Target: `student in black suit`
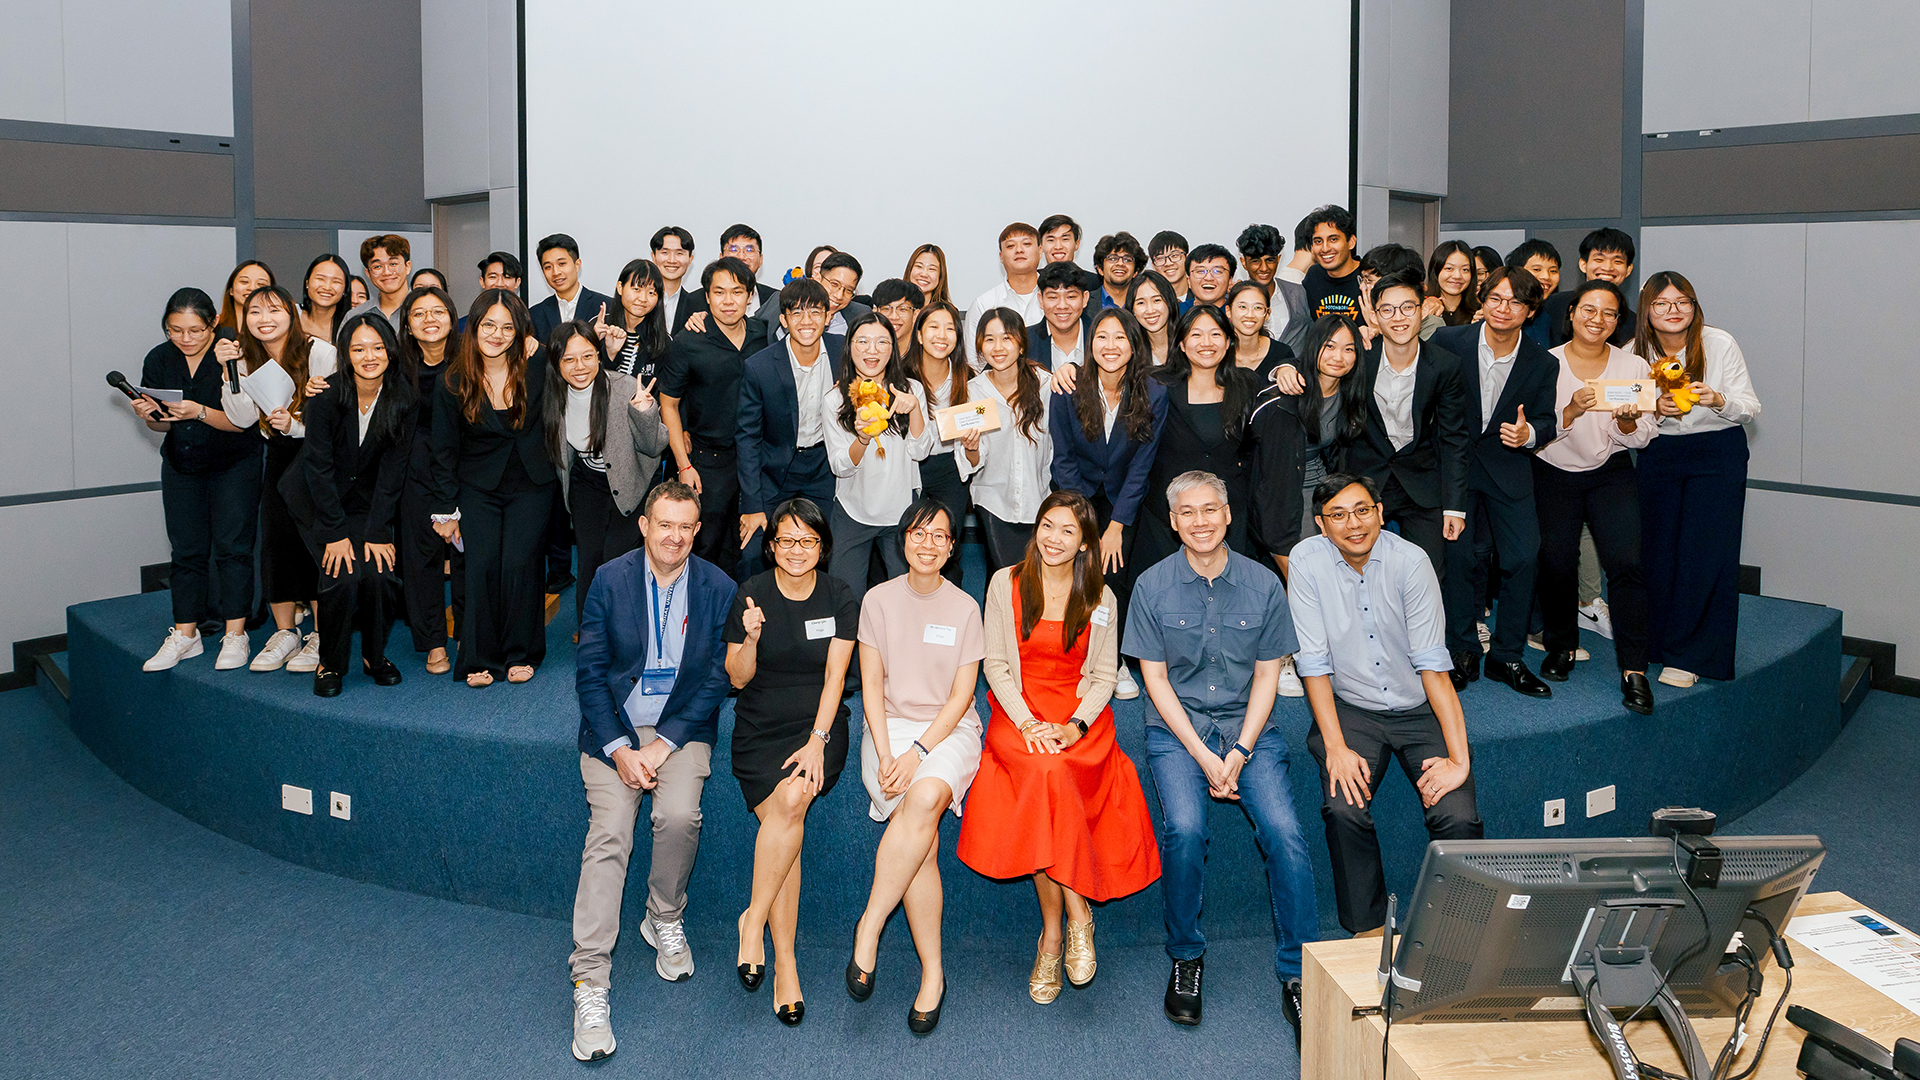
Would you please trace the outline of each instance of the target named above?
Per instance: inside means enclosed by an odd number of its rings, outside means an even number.
[[[825,416],[822,403],[828,389],[838,381],[843,338],[824,336],[829,301],[824,286],[810,278],[799,278],[785,285],[778,295],[779,317],[787,338],[746,358],[738,392],[736,453],[739,490],[739,545],[748,555],[742,579],[764,571],[758,554],[770,511],[791,499],[802,496],[817,505],[831,506],[835,487],[824,439]]]
[[[1424,288],[1417,274],[1387,276],[1375,283],[1370,301],[1382,329],[1382,342],[1362,357],[1361,380],[1369,402],[1366,435],[1348,448],[1345,470],[1372,478],[1380,489],[1383,521],[1395,523],[1402,537],[1419,545],[1431,559],[1438,580],[1445,581],[1448,544],[1462,535],[1466,522],[1467,455],[1471,436],[1459,357],[1420,338]]]
[[[755,295],[748,308],[748,317],[755,317],[770,305],[776,306],[780,290],[759,280],[764,262],[764,248],[761,236],[754,228],[745,224],[732,224],[720,236],[720,255],[741,259],[756,276]],[[776,309],[774,315],[777,321],[778,313]]]
[[[456,670],[473,688],[487,687],[503,675],[512,683],[527,682],[544,659],[546,648],[541,566],[546,530],[558,485],[540,421],[546,378],[545,351],[529,345],[532,325],[519,296],[500,290],[484,290],[469,309],[470,333],[464,335],[451,369],[444,376],[433,408],[434,492],[432,520],[442,537],[465,548],[467,600]]]
[[[555,294],[531,306],[530,316],[535,337],[543,345],[560,323],[574,320],[591,321],[599,315],[604,304],[607,316],[612,317],[620,311],[619,302],[614,298],[587,288],[580,281],[583,266],[577,242],[568,234],[558,233],[543,238],[537,246],[537,258],[543,277]]]
[[[670,337],[686,328],[690,316],[706,310],[704,293],[700,290],[686,288],[685,278],[692,264],[695,246],[691,233],[679,226],[665,226],[654,232],[650,242],[651,259],[661,272],[663,285],[660,302]]]
[[[941,409],[969,401],[968,385],[972,374],[959,338],[966,316],[949,301],[930,301],[916,318],[911,341],[900,365],[907,378],[925,388],[929,417]],[[953,521],[965,523],[971,507],[971,495],[968,483],[959,475],[955,443],[937,442],[932,450],[920,463],[921,495],[937,499],[949,509]],[[963,585],[961,559],[951,557],[942,566],[942,576],[957,585]]]
[[[872,310],[871,306],[856,299],[863,270],[858,260],[850,254],[828,248],[811,277],[821,283],[828,295],[828,319],[825,334],[843,339],[850,325]],[[778,339],[782,333],[779,327],[780,312],[777,304],[761,307],[756,320],[765,326],[771,340]]]
[[[430,518],[433,494],[433,409],[441,382],[458,350],[459,335],[454,329],[455,302],[444,290],[415,288],[401,304],[398,334],[401,367],[413,373],[417,390],[410,459],[399,507],[400,582],[404,599],[404,613],[416,652],[426,653],[425,666],[430,675],[450,672],[447,613],[450,585],[454,635],[457,639],[465,607],[465,556],[435,531]]]
[[[306,544],[320,568],[317,611],[320,665],[314,676],[314,694],[325,697],[339,695],[355,628],[360,632],[363,671],[381,686],[398,685],[402,675],[384,652],[393,614],[388,598],[397,587],[394,523],[412,449],[417,387],[388,321],[368,312],[347,321],[338,339],[345,349],[326,389],[308,401],[304,410],[307,434],[299,464],[282,478],[279,488]]]
[[[1551,697],[1551,690],[1523,664],[1540,538],[1530,457],[1555,439],[1554,405],[1559,364],[1549,352],[1520,332],[1543,298],[1540,283],[1524,270],[1502,266],[1488,276],[1480,294],[1483,323],[1441,329],[1429,340],[1460,358],[1469,433],[1465,534],[1447,550],[1449,562],[1444,588],[1448,619],[1448,645],[1455,661],[1452,676],[1457,689],[1478,677],[1481,656],[1476,628],[1474,574],[1497,551],[1499,564],[1498,623],[1485,664],[1488,676],[1532,697]]]
[[[1578,266],[1585,280],[1606,280],[1624,291],[1633,271],[1635,248],[1632,236],[1618,229],[1602,228],[1590,232],[1580,243]],[[1564,345],[1574,336],[1571,316],[1575,292],[1569,290],[1552,294],[1543,304],[1541,320],[1546,327],[1548,348]],[[1628,305],[1621,310],[1618,321],[1607,344],[1623,348],[1631,347],[1637,326],[1637,313]]]
[[[1526,240],[1506,255],[1505,262],[1506,267],[1524,270],[1536,278],[1542,288],[1542,302],[1522,329],[1523,335],[1549,348],[1549,322],[1543,315],[1545,302],[1559,293],[1562,261],[1557,248],[1549,241],[1537,237]]]

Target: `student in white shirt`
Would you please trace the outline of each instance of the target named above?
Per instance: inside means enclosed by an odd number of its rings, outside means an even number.
[[[869,561],[876,544],[879,548],[890,578],[907,572],[899,522],[921,484],[919,462],[931,453],[937,435],[928,415],[924,388],[909,377],[896,357],[893,330],[884,316],[870,310],[850,325],[845,344],[846,361],[823,402],[824,434],[830,468],[837,478],[830,526],[835,541],[829,572],[848,584],[860,598],[865,596]],[[877,433],[867,434],[858,420],[853,391],[862,383],[878,383],[889,393],[890,422]]]
[[[970,343],[974,340],[978,324],[984,313],[995,308],[1008,307],[1020,313],[1027,327],[1042,321],[1041,299],[1037,281],[1040,258],[1039,235],[1034,227],[1024,222],[1014,222],[1004,227],[999,236],[999,256],[1006,279],[984,292],[968,308],[963,340]]]
[[[985,549],[986,572],[989,578],[999,569],[1020,562],[1031,539],[1038,508],[1050,491],[1053,444],[1048,429],[1048,400],[1051,390],[1051,377],[1027,354],[1028,337],[1016,311],[1004,307],[983,313],[974,347],[986,368],[969,383],[969,399],[995,402],[1001,426],[992,432],[968,431],[956,456],[962,477],[968,479]]]
[[[959,336],[964,317],[957,307],[946,301],[931,301],[916,317],[910,344],[902,359],[905,374],[924,389],[930,416],[942,409],[969,401],[968,381],[972,373],[965,359],[966,353]],[[971,504],[967,484],[960,476],[954,444],[936,441],[934,449],[920,464],[922,495],[940,500],[956,523],[965,523]],[[957,585],[963,585],[961,559],[950,557],[942,567],[943,577]],[[940,440],[936,427],[934,438]]]

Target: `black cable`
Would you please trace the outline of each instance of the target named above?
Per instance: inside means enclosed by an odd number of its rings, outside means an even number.
[[[1711,937],[1710,921],[1703,904],[1688,880],[1679,860],[1680,845],[1676,837],[1672,844],[1672,860],[1677,877],[1692,900],[1701,920],[1701,933],[1698,941],[1677,956],[1670,964],[1666,972],[1660,975],[1654,994],[1631,1012],[1622,1024],[1634,1022],[1644,1010],[1653,1004],[1661,991],[1666,989],[1668,980],[1680,966],[1710,943]]]
[[[1770,937],[1770,946],[1775,955],[1777,961],[1786,973],[1785,984],[1760,1038],[1753,1060],[1746,1069],[1728,1080],[1746,1080],[1757,1070],[1776,1022],[1780,1015],[1791,992],[1793,979],[1792,960],[1784,939],[1770,919],[1750,906],[1743,915],[1743,921],[1747,918],[1755,919],[1767,927]]]
[[[1397,985],[1394,981],[1395,967],[1389,964],[1388,980],[1383,999],[1383,1015],[1385,1019],[1385,1027],[1383,1034],[1381,1079],[1387,1080],[1388,1059],[1391,1029],[1393,1022],[1393,1006]]]

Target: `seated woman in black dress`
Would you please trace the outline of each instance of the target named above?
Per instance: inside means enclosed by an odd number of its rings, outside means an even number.
[[[797,1025],[804,1015],[794,951],[801,875],[799,861],[808,807],[834,786],[846,759],[848,710],[841,698],[858,631],[860,605],[850,585],[821,571],[831,555],[831,536],[824,513],[810,500],[797,497],[776,508],[763,540],[763,559],[774,568],[742,583],[726,629],[728,674],[738,691],[731,763],[747,804],[761,822],[755,847],[750,905],[739,918],[738,975],[746,990],[757,990],[766,973],[762,932],[771,927],[775,956],[775,1013],[784,1024]]]

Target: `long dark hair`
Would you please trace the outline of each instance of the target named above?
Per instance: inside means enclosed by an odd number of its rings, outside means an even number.
[[[1175,324],[1179,321],[1180,311],[1178,299],[1169,281],[1156,270],[1147,270],[1135,276],[1128,285],[1124,306],[1130,314],[1136,298],[1141,290],[1152,288],[1162,296],[1168,311],[1168,324],[1166,330],[1169,337],[1169,356],[1173,351],[1171,345]]]
[[[308,283],[315,269],[330,261],[338,267],[343,277],[341,298],[335,303],[328,340],[336,340],[347,313],[353,305],[349,304],[352,274],[347,264],[338,254],[322,254],[312,260],[302,277],[302,292],[299,311],[309,315],[313,313],[314,303],[308,291]]]
[[[1153,373],[1164,385],[1175,386],[1186,381],[1192,373],[1192,364],[1184,351],[1184,339],[1197,321],[1204,317],[1212,320],[1224,335],[1226,352],[1214,372],[1216,383],[1223,391],[1221,416],[1223,431],[1228,440],[1236,442],[1243,436],[1258,389],[1253,373],[1238,367],[1234,359],[1235,336],[1231,324],[1219,307],[1195,303],[1169,333],[1168,362]]]
[[[1359,377],[1361,349],[1359,334],[1352,321],[1341,315],[1325,315],[1311,324],[1304,337],[1301,357],[1302,371],[1307,387],[1303,395],[1300,420],[1308,445],[1321,442],[1321,419],[1323,396],[1320,386],[1319,360],[1322,350],[1341,329],[1346,331],[1354,345],[1356,364],[1346,375],[1340,377],[1337,391],[1339,423],[1333,439],[1345,445],[1364,436],[1367,423],[1368,391]]]
[[[329,379],[329,389],[322,393],[335,395],[337,402],[352,415],[358,408],[356,375],[349,360],[352,335],[363,325],[379,334],[388,356],[388,365],[368,428],[368,437],[399,441],[415,418],[418,395],[416,371],[413,363],[402,348],[390,324],[378,312],[364,312],[345,322],[334,339],[339,358],[335,375]]]
[[[508,375],[504,390],[510,401],[506,414],[507,427],[520,429],[526,418],[527,377],[528,355],[524,340],[533,333],[527,306],[517,294],[504,289],[487,289],[478,295],[468,310],[469,332],[462,336],[451,368],[443,378],[452,381],[454,393],[461,404],[463,418],[469,423],[478,423],[482,405],[489,404],[484,375],[485,365],[478,346],[479,324],[493,306],[505,307],[513,324],[513,339],[506,352]]]
[[[247,298],[240,314],[239,335],[244,370],[249,374],[256,371],[270,359],[265,347],[252,333],[247,324],[246,312],[257,298],[269,300],[283,308],[287,313],[290,321],[283,353],[278,364],[295,383],[294,397],[286,408],[291,416],[298,418],[303,409],[312,342],[300,322],[298,309],[290,293],[278,285],[267,285],[254,290]],[[264,431],[272,430],[263,411],[260,422]]]
[[[250,266],[258,266],[266,272],[270,286],[277,285],[277,280],[270,266],[256,258],[239,262],[230,274],[223,289],[217,325],[240,331],[244,316],[244,302],[251,299],[251,294],[237,306],[232,295],[235,282],[242,270]],[[289,311],[297,313],[298,309],[290,307]]]
[[[1129,441],[1143,445],[1152,439],[1154,418],[1149,393],[1149,377],[1154,365],[1147,334],[1129,310],[1115,307],[1103,309],[1093,322],[1088,336],[1087,365],[1073,392],[1076,416],[1087,439],[1097,444],[1104,444],[1104,404],[1101,397],[1098,363],[1092,357],[1092,341],[1104,321],[1117,321],[1128,340],[1131,354],[1121,377],[1120,423]]]
[[[843,361],[836,385],[842,398],[836,418],[845,431],[857,432],[856,418],[857,408],[853,402],[851,390],[854,383],[865,378],[857,369],[851,354],[853,340],[858,330],[871,323],[879,323],[884,329],[890,357],[879,381],[893,394],[912,393],[913,382],[900,359],[891,323],[876,309],[848,323],[843,346]],[[909,422],[907,415],[895,413],[889,421],[889,430],[905,436]]]
[[[620,325],[628,330],[630,336],[639,338],[636,367],[663,356],[670,343],[670,335],[666,322],[663,300],[665,295],[664,278],[656,264],[647,259],[633,259],[623,268],[617,282],[630,287],[652,286],[656,293],[656,305],[643,319],[639,328],[628,327],[625,305],[621,302],[619,315]]]
[[[1686,331],[1684,350],[1686,358],[1686,375],[1691,382],[1703,379],[1703,329],[1705,325],[1705,316],[1696,291],[1688,279],[1676,271],[1664,270],[1649,276],[1640,293],[1633,351],[1656,367],[1666,357],[1651,322],[1651,309],[1655,298],[1669,286],[1677,289],[1693,302],[1693,318]]]
[[[967,347],[962,337],[965,325],[964,317],[956,306],[946,301],[933,301],[921,310],[916,318],[902,365],[907,376],[920,383],[932,397],[933,390],[924,373],[925,350],[920,340],[922,330],[931,315],[937,312],[944,312],[954,321],[954,348],[947,358],[948,372],[949,406],[962,404],[969,400],[968,382],[971,372],[967,359]]]
[[[1044,417],[1046,403],[1041,397],[1036,364],[1028,354],[1027,328],[1022,315],[1011,308],[997,307],[986,311],[975,326],[974,355],[981,358],[983,375],[992,370],[986,362],[982,347],[989,323],[999,321],[1003,332],[1014,338],[1017,346],[1017,355],[1014,363],[1015,379],[1015,398],[1011,403],[1021,435],[1031,441],[1034,437],[1034,431]]]
[[[610,393],[605,349],[591,325],[578,319],[559,323],[546,344],[548,358],[542,414],[543,433],[550,460],[556,463],[565,461],[566,415],[570,386],[562,375],[560,359],[573,339],[582,337],[592,346],[597,366],[591,389],[587,453],[598,455],[603,453]]]
[[[1073,559],[1073,584],[1068,596],[1062,631],[1062,649],[1067,652],[1086,630],[1102,598],[1104,583],[1099,552],[1100,534],[1097,515],[1090,501],[1078,492],[1063,490],[1053,492],[1041,503],[1036,514],[1035,536],[1027,543],[1023,561],[1012,571],[1020,602],[1019,632],[1021,641],[1028,640],[1044,611],[1045,603],[1041,578],[1043,561],[1038,544],[1038,523],[1054,508],[1066,508],[1073,514],[1081,533],[1082,546]]]
[[[410,318],[413,307],[420,299],[430,296],[439,299],[447,309],[449,317],[449,332],[441,363],[445,364],[456,356],[461,336],[456,315],[457,308],[448,291],[438,287],[414,287],[404,299],[397,312],[396,336],[401,350],[416,373],[425,365],[424,348],[411,331]]]
[[[1455,326],[1471,323],[1479,307],[1478,291],[1479,273],[1472,246],[1461,240],[1448,240],[1437,245],[1428,261],[1426,287],[1428,296],[1443,297],[1445,293],[1440,284],[1440,273],[1451,256],[1457,253],[1466,259],[1469,281],[1461,295],[1458,307],[1442,315],[1444,325]]]

